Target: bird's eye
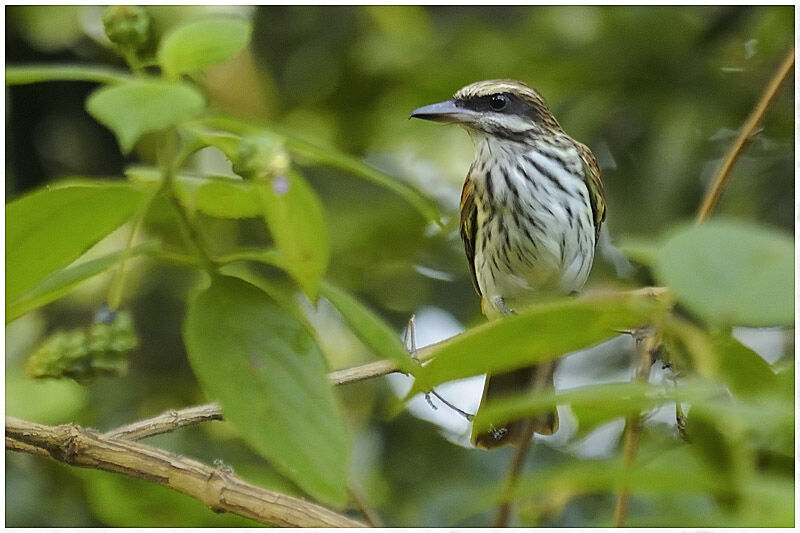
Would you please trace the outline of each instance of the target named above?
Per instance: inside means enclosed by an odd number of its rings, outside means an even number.
[[[492,109],[496,111],[500,111],[504,109],[507,105],[509,100],[507,96],[503,94],[493,95],[490,99],[489,104]]]

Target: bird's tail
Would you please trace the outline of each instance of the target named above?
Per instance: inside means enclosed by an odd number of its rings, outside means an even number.
[[[553,389],[553,378],[556,362],[552,361],[538,365],[524,368],[501,374],[487,376],[484,391],[479,410],[487,404],[501,398],[519,394],[533,390],[540,392]],[[481,433],[472,432],[471,441],[479,448],[490,449],[509,444],[518,444],[526,438],[530,438],[530,428],[528,424],[532,424],[533,431],[540,434],[547,435],[554,433],[558,427],[558,417],[557,412],[554,408],[551,412],[544,413],[528,418],[511,421],[504,426]]]

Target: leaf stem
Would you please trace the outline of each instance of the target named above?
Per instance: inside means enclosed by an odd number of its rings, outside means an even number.
[[[107,301],[108,306],[113,310],[117,310],[121,302],[126,275],[126,268],[128,261],[132,256],[133,243],[136,237],[139,233],[147,213],[152,205],[159,192],[157,190],[150,194],[142,205],[136,215],[123,250],[123,254],[110,285]]]
[[[175,178],[179,170],[184,164],[186,160],[198,147],[194,142],[178,148],[179,134],[176,129],[171,129],[163,134],[158,157],[162,175],[161,191],[165,193],[169,201],[177,213],[186,237],[195,246],[199,258],[205,270],[212,272],[217,271],[217,265],[208,253],[206,244],[201,234],[179,200]]]
[[[762,95],[741,129],[739,134],[716,173],[706,194],[697,215],[696,224],[706,221],[715,208],[730,177],[731,171],[736,161],[746,146],[757,133],[757,128],[776,98],[779,90],[787,78],[794,65],[795,57],[795,50],[793,46],[765,88]]]
[[[35,83],[61,81],[83,81],[103,83],[117,83],[130,80],[131,76],[125,71],[119,69],[102,66],[64,65],[53,64],[49,65],[18,65],[6,67],[5,78],[6,85],[22,85]]]
[[[203,264],[199,258],[193,255],[161,250],[156,250],[147,254],[153,258],[181,265],[202,268]]]
[[[188,158],[198,147],[195,142],[178,148],[179,136],[177,130],[170,130],[162,135],[158,157],[159,163],[162,173],[162,181],[160,187],[149,196],[137,213],[126,242],[123,255],[110,286],[107,299],[109,307],[115,311],[121,303],[126,275],[126,268],[133,242],[140,231],[146,216],[156,198],[162,193],[166,194],[169,200],[177,212],[187,236],[197,249],[199,258],[199,265],[210,271],[215,270],[217,266],[207,253],[201,237],[178,200],[175,188],[175,177]],[[134,55],[132,61],[137,60]],[[193,263],[198,266],[198,261]]]
[[[386,526],[377,512],[369,503],[361,490],[351,485],[348,490],[353,500],[361,511],[369,526],[381,528]]]

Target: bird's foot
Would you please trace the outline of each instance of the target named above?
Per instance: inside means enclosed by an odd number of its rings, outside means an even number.
[[[501,314],[507,315],[510,314],[516,314],[516,311],[514,309],[510,308],[506,305],[505,300],[502,296],[498,296],[493,298],[493,303],[495,308],[499,310]]]
[[[445,405],[457,413],[462,416],[468,421],[472,421],[475,415],[467,412],[459,408],[453,404],[448,401],[439,394],[434,390],[431,391],[425,394],[425,398],[428,403],[432,409],[437,410],[437,406],[431,400],[430,396],[434,396]]]

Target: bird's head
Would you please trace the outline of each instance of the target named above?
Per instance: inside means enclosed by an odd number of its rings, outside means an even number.
[[[500,79],[476,82],[459,90],[451,99],[419,108],[411,113],[410,117],[434,121],[456,123],[476,131],[503,137],[517,137],[528,132],[561,130],[540,94],[524,83],[514,80]]]

